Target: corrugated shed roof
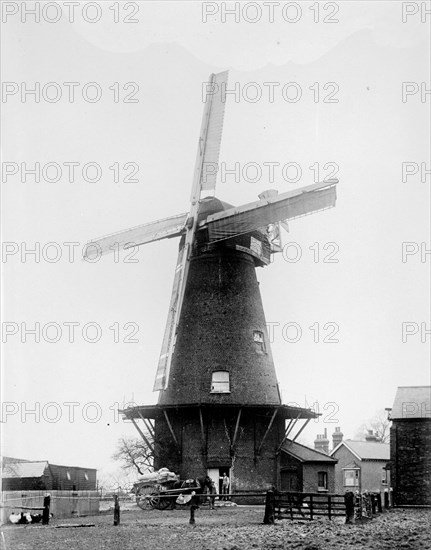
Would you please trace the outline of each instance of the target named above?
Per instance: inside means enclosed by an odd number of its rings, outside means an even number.
[[[42,477],[44,473],[45,469],[48,465],[48,461],[39,461],[35,462],[21,462],[9,463],[4,466],[2,473],[2,478],[35,478]]]
[[[282,446],[281,450],[293,456],[302,462],[324,462],[335,463],[336,459],[333,458],[326,454],[321,452],[305,446],[298,443],[287,440]]]
[[[390,457],[390,445],[385,443],[364,441],[344,440],[330,453],[332,457],[341,446],[344,445],[354,453],[358,457],[363,460],[384,460],[389,461]]]
[[[398,387],[394,402],[390,416],[392,420],[399,419],[431,418],[431,386],[401,386]]]

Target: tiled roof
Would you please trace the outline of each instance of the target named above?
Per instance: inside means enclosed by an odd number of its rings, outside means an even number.
[[[333,458],[326,454],[321,452],[305,446],[298,443],[287,440],[282,446],[281,450],[293,456],[302,462],[324,462],[335,463],[336,459]]]
[[[21,462],[9,463],[4,466],[2,473],[2,478],[38,478],[43,476],[45,469],[48,465],[48,461],[38,461],[36,462]]]
[[[364,441],[344,440],[331,452],[331,456],[336,456],[336,453],[340,446],[344,445],[354,453],[358,457],[363,460],[384,460],[389,461],[390,457],[390,445],[385,443]]]
[[[398,419],[431,418],[431,386],[402,386],[398,387],[394,402],[390,416],[392,420]]]

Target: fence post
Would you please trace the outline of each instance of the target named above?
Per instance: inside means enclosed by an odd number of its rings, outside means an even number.
[[[120,524],[120,507],[119,502],[118,495],[114,495],[114,526],[116,526]]]
[[[352,522],[354,515],[354,493],[351,491],[347,491],[344,496],[345,509],[346,519],[345,523],[352,523]]]
[[[310,495],[310,520],[313,520],[313,495]]]
[[[189,524],[191,525],[195,525],[195,511],[198,507],[198,506],[193,500],[192,503],[190,507],[190,515]]]
[[[51,499],[50,494],[46,494],[44,498],[43,504],[42,523],[43,525],[47,525],[49,524],[50,514],[50,501]]]
[[[385,489],[384,496],[384,505],[385,509],[388,509],[389,507],[389,492],[386,490]]]
[[[377,501],[376,495],[373,493],[370,494],[371,503],[372,515],[376,515]]]
[[[376,494],[377,502],[377,511],[380,513],[382,513],[382,503],[381,494],[379,493]]]
[[[328,495],[328,517],[330,521],[332,519],[331,512],[331,497],[332,496]]]
[[[274,524],[275,520],[274,518],[275,512],[275,496],[274,491],[267,491],[266,497],[265,508],[265,513],[263,523],[266,524]]]

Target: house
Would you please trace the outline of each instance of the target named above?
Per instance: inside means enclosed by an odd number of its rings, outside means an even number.
[[[280,468],[280,485],[282,491],[321,492],[326,492],[333,493],[335,489],[335,467],[337,460],[322,452],[313,449],[293,441],[287,440],[283,445],[281,449]]]
[[[96,490],[97,469],[65,466],[51,464],[47,461],[31,461],[7,457],[3,457],[2,464],[2,491],[27,490],[70,490],[74,491],[85,490]]]
[[[390,431],[390,454],[394,504],[399,506],[404,505],[431,505],[431,411],[430,400],[431,386],[400,386],[397,390],[393,406],[390,412],[390,417],[392,424]]]
[[[383,493],[390,488],[389,470],[386,468],[390,458],[390,453],[389,444],[379,442],[374,434],[370,431],[366,437],[366,441],[346,440],[337,441],[341,432],[339,430],[334,433],[336,443],[329,455],[337,460],[335,467],[335,492],[340,494],[349,491],[372,492]]]

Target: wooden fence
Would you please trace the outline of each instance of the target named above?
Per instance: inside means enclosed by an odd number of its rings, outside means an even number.
[[[274,523],[274,519],[289,519],[312,520],[318,516],[325,516],[331,519],[337,516],[346,517],[345,495],[322,493],[280,492],[276,491],[268,491],[266,496],[265,513],[264,523]]]
[[[1,493],[0,504],[0,523],[2,524],[7,522],[9,516],[12,512],[17,513],[29,511],[34,512],[42,512],[44,496],[48,492],[51,496],[51,505],[50,510],[56,518],[76,517],[88,515],[96,515],[99,511],[99,493],[96,491],[61,491],[57,490],[45,491],[29,490],[31,491],[5,491]]]

